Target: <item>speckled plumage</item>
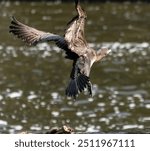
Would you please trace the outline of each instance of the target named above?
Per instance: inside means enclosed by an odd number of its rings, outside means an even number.
[[[66,54],[66,58],[73,60],[73,65],[72,70],[70,76],[70,80],[68,85],[66,89],[66,95],[70,97],[76,98],[78,94],[85,90],[85,88],[87,88],[90,95],[92,95],[92,86],[89,77],[91,68],[94,62],[96,62],[100,60],[104,57],[110,52],[107,48],[103,48],[98,51],[96,51],[89,47],[84,34],[85,22],[87,18],[87,16],[85,12],[81,7],[78,0],[75,0],[75,7],[77,11],[77,16],[73,17],[73,19],[69,22],[66,30],[64,36],[62,36],[55,34],[38,30],[32,27],[26,25],[20,22],[14,17],[12,17],[12,19],[10,27],[10,32],[25,42],[30,45],[35,45],[40,42],[50,41],[54,41],[58,47],[59,47],[64,50]]]

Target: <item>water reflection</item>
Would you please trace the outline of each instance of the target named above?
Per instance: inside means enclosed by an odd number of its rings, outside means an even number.
[[[92,70],[91,79],[93,83],[93,99],[87,96],[81,95],[76,102],[65,97],[64,90],[67,84],[71,65],[70,60],[64,60],[64,55],[61,50],[54,46],[46,43],[40,44],[35,47],[27,47],[18,40],[14,40],[11,35],[7,34],[9,21],[8,16],[15,14],[19,18],[25,22],[40,28],[44,27],[48,31],[53,31],[59,33],[63,32],[64,26],[67,21],[69,16],[72,17],[71,13],[73,8],[72,4],[59,4],[47,3],[20,3],[18,2],[14,3],[7,2],[1,3],[3,7],[0,16],[3,21],[0,27],[1,35],[0,42],[0,133],[15,133],[26,130],[37,133],[45,131],[55,126],[60,126],[64,124],[68,124],[74,128],[77,132],[104,133],[132,133],[136,132],[143,133],[150,133],[150,116],[149,112],[150,106],[150,80],[149,76],[150,62],[150,50],[148,41],[149,19],[149,6],[141,3],[135,4],[102,4],[97,5],[93,4],[89,5],[85,4],[89,17],[87,31],[87,39],[92,42],[89,44],[96,49],[100,47],[105,46],[112,49],[112,53],[100,63],[95,64]],[[100,10],[101,14],[95,16]],[[71,9],[65,9],[69,5]],[[50,24],[46,24],[49,20]],[[64,12],[64,17],[61,16]],[[109,19],[113,16],[114,19]]]

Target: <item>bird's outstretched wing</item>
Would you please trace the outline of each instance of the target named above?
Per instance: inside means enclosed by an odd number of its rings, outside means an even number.
[[[66,41],[67,41],[69,49],[74,52],[80,56],[84,54],[87,50],[88,45],[85,39],[84,34],[85,23],[86,17],[87,17],[85,12],[84,11],[81,7],[77,0],[75,1],[76,3],[76,9],[78,13],[78,15],[73,18],[68,24],[68,26],[65,33],[65,37],[64,35]]]
[[[55,34],[42,31],[36,29],[32,27],[26,25],[17,20],[15,17],[12,17],[11,25],[9,27],[9,32],[12,33],[23,41],[29,45],[36,45],[38,43],[42,42],[51,41],[55,42],[58,47],[64,50],[65,50],[66,54],[66,58],[73,60],[77,58],[78,56],[77,54],[71,51],[68,47],[68,45],[66,41],[62,36]]]
[[[9,32],[13,33],[13,34],[25,42],[30,45],[36,45],[38,43],[46,41],[52,41],[56,42],[56,44],[60,47],[64,49],[67,49],[68,47],[66,42],[64,38],[64,37],[51,33],[46,32],[38,30],[34,28],[28,26],[20,22],[14,17],[12,17],[11,25],[9,27]]]

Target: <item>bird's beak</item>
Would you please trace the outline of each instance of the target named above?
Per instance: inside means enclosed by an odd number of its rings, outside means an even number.
[[[112,50],[110,48],[107,52],[108,55]]]

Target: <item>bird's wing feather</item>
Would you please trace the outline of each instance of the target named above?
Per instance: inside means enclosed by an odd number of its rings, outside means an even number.
[[[16,36],[22,40],[29,45],[36,45],[38,43],[42,42],[51,41],[55,42],[58,47],[64,50],[65,50],[66,54],[66,58],[73,60],[77,58],[78,56],[77,54],[73,52],[68,48],[68,44],[64,38],[65,37],[63,37],[59,35],[42,31],[36,29],[32,27],[26,25],[17,20],[15,17],[12,17],[12,19],[9,32],[13,33]]]
[[[70,76],[70,81],[67,87],[66,91],[66,95],[72,97],[76,98],[77,95],[83,91],[84,91],[85,88],[88,88],[89,94],[92,95],[91,87],[91,83],[89,77],[89,73],[87,74],[83,71],[85,68],[87,63],[85,62],[85,58],[81,56],[82,57],[80,57],[75,61],[74,61],[72,70]],[[90,72],[90,68],[88,69],[89,71],[87,72]]]
[[[14,17],[12,17],[12,19],[9,32],[11,32],[12,33],[25,42],[30,45],[35,45],[40,42],[48,41],[52,41],[57,42],[58,46],[61,47],[67,47],[67,44],[64,38],[64,37],[54,34],[42,31],[36,29],[26,25],[20,22]]]
[[[68,27],[66,30],[65,36],[65,40],[67,41],[69,49],[79,55],[79,56],[84,54],[87,49],[88,45],[86,41],[84,36],[84,32],[86,16],[85,12],[83,10],[79,4],[78,3],[76,7],[78,14],[77,16],[76,16],[69,22]]]

